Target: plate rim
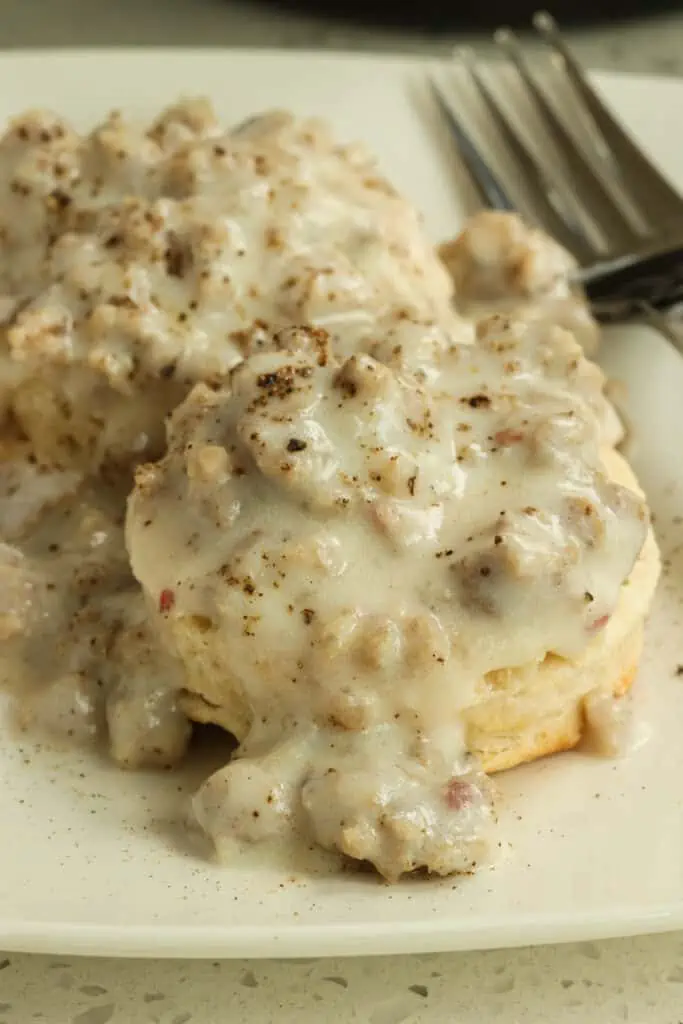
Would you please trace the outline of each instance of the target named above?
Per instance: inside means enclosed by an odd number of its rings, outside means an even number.
[[[215,58],[224,55],[258,61],[287,58],[298,61],[304,59],[319,63],[386,63],[398,66],[416,67],[441,63],[449,60],[448,54],[434,54],[406,52],[390,50],[357,50],[341,48],[313,48],[305,46],[248,46],[211,44],[206,46],[164,45],[156,46],[63,46],[8,48],[0,47],[0,63],[17,63],[24,61],[103,59],[141,62],[151,57]],[[631,71],[585,67],[588,74],[598,80],[630,81],[668,85],[683,90],[683,76],[657,71]],[[487,64],[499,63],[494,56],[486,55],[482,61]]]
[[[14,953],[156,959],[296,959],[302,957],[328,959],[337,957],[402,955],[467,952],[625,938],[666,933],[683,930],[683,903],[683,899],[677,906],[665,904],[651,908],[648,912],[624,909],[619,914],[563,916],[560,926],[550,915],[520,915],[502,927],[495,922],[462,928],[451,921],[411,922],[398,928],[395,924],[376,924],[372,931],[364,924],[335,924],[330,929],[335,936],[321,947],[320,932],[329,926],[310,924],[284,927],[242,926],[236,931],[219,925],[142,925],[48,924],[4,924],[0,919],[0,949]]]

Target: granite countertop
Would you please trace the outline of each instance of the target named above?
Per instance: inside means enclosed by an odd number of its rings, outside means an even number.
[[[337,1024],[562,1024],[679,1024],[683,1017],[683,935],[540,948],[453,955],[309,961],[125,961],[0,955],[0,1022],[6,1024],[240,1024],[322,1024],[333,1019]]]
[[[616,941],[487,953],[325,961],[183,962],[94,960],[0,954],[0,1024],[46,1021],[63,1024],[315,1024],[333,1018],[340,1024],[481,1024],[498,1019],[501,1024],[618,1024],[676,1024],[683,1020],[683,934]],[[0,0],[0,23],[4,47],[103,45],[236,45],[408,51],[436,54],[476,37],[430,36],[360,28],[272,10],[260,2],[219,0]],[[591,67],[683,75],[683,9],[679,12],[570,34],[581,57]]]

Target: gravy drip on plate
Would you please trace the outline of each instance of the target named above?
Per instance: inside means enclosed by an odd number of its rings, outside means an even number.
[[[603,395],[603,378],[582,352],[595,344],[595,324],[565,283],[569,259],[553,242],[510,217],[483,213],[441,252],[450,276],[431,248],[413,208],[396,194],[360,147],[338,147],[321,124],[265,114],[226,134],[202,100],[170,107],[148,130],[115,116],[84,137],[53,115],[33,112],[15,121],[0,142],[0,315],[0,406],[6,425],[0,472],[0,626],[6,679],[17,694],[21,721],[83,738],[104,733],[122,766],[171,765],[185,752],[193,719],[219,722],[241,741],[236,758],[204,783],[192,803],[196,819],[226,855],[233,844],[297,836],[373,864],[389,880],[420,867],[441,874],[472,869],[484,855],[492,814],[488,780],[468,752],[463,716],[487,673],[553,657],[575,658],[606,623],[645,538],[647,513],[639,498],[609,482],[600,465],[600,447],[618,440],[619,427]],[[131,471],[139,463],[125,531],[124,516]],[[163,423],[173,409],[164,459]]]
[[[150,623],[142,595],[131,573],[123,535],[126,486],[119,480],[99,481],[78,486],[70,473],[38,467],[22,443],[6,447],[0,469],[0,536],[0,633],[3,681],[17,697],[16,708],[19,724],[61,738],[70,737],[86,743],[105,732],[113,758],[126,767],[169,766],[183,755],[192,730],[176,699],[183,676],[174,660],[164,652]],[[34,519],[36,496],[40,502],[39,514]]]

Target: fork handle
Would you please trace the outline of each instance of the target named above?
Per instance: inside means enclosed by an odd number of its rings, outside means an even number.
[[[574,280],[582,286],[596,315],[603,321],[617,320],[640,313],[647,307],[664,312],[683,302],[683,241],[663,248],[632,254],[618,259],[599,262],[579,271]]]

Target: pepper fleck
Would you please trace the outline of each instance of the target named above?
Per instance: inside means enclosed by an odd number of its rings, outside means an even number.
[[[491,400],[489,396],[482,394],[477,394],[461,400],[463,401],[472,408],[481,408],[490,406]]]
[[[175,361],[170,363],[166,364],[160,368],[159,372],[161,379],[171,379],[176,371],[176,365]]]
[[[188,245],[181,240],[174,232],[169,232],[168,239],[168,245],[164,255],[166,270],[169,276],[181,278],[186,274],[192,263],[192,253]]]

